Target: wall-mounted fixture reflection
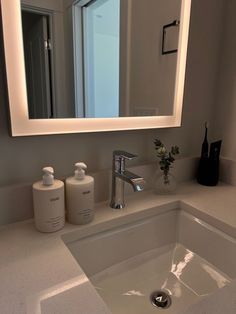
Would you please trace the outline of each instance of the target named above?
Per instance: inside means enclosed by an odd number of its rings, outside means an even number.
[[[163,26],[162,45],[162,54],[164,55],[166,54],[177,53],[178,49],[178,37],[179,27],[180,21],[176,20],[173,21],[173,22]]]
[[[81,0],[77,1],[69,0],[21,0],[22,6],[22,17],[29,114],[30,119],[53,118],[91,118],[172,115],[174,98],[177,58],[177,53],[162,55],[163,26],[180,19],[181,0]],[[174,33],[166,39],[166,45],[178,48],[179,27],[175,27]]]

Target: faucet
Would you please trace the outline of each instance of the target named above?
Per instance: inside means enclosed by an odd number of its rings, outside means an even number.
[[[141,177],[131,172],[130,172],[125,169],[125,161],[134,159],[137,156],[127,152],[118,150],[113,152],[112,176],[112,193],[111,198],[110,207],[116,209],[121,209],[125,207],[124,198],[124,183],[126,182],[132,185],[135,192],[142,191],[144,188],[145,180]]]

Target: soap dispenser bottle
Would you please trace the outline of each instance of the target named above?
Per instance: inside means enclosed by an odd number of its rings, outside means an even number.
[[[84,171],[88,168],[83,162],[79,162],[75,164],[76,169],[74,176],[66,179],[66,203],[67,217],[69,222],[73,224],[86,224],[92,221],[94,217],[94,181],[93,177],[86,175]]]
[[[38,230],[42,232],[54,232],[63,228],[65,224],[65,207],[64,188],[64,184],[62,181],[54,179],[54,169],[51,167],[46,167],[42,169],[44,174],[42,180],[33,184],[33,195],[34,211],[35,225]]]

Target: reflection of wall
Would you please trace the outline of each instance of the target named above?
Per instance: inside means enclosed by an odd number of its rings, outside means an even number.
[[[94,101],[95,112],[94,113],[94,117],[100,118],[107,117],[118,117],[119,115],[119,73],[119,64],[113,60],[119,61],[119,57],[117,54],[119,51],[119,42],[118,37],[112,36],[110,35],[95,33],[94,43],[96,51],[94,63],[95,64],[94,73],[95,88]],[[103,50],[105,46],[107,49]]]
[[[63,4],[64,24],[64,43],[65,63],[64,61],[65,67],[65,77],[66,103],[66,107],[70,109],[69,110],[66,116],[62,116],[63,118],[65,117],[72,118],[70,117],[75,117],[75,101],[74,78],[74,57],[73,50],[74,52],[73,39],[73,32],[72,9],[72,3],[67,2],[64,0],[62,0]]]
[[[153,139],[158,136],[169,146],[173,144],[179,145],[183,156],[194,156],[199,155],[202,138],[202,126],[205,120],[211,120],[211,111],[215,106],[216,81],[220,76],[218,71],[219,53],[228,48],[220,45],[219,38],[223,23],[221,15],[224,11],[222,6],[226,0],[198,0],[192,2],[192,8],[189,45],[184,102],[182,127],[160,130],[147,130],[100,133],[41,136],[22,138],[10,138],[8,131],[8,107],[2,36],[0,21],[0,97],[1,101],[0,110],[0,145],[1,149],[0,170],[0,189],[1,193],[0,202],[0,224],[25,219],[32,217],[32,205],[29,191],[23,199],[21,191],[24,184],[29,185],[41,176],[41,168],[45,165],[54,165],[57,177],[72,174],[74,161],[82,160],[87,163],[90,171],[96,170],[111,169],[111,157],[113,149],[123,149],[136,154],[140,157],[130,164],[140,164],[155,159],[155,152],[153,148]],[[8,194],[13,184],[19,184],[18,194]],[[233,64],[233,59],[227,61]]]
[[[156,114],[160,115],[171,115],[174,95],[175,78],[176,70],[177,54],[165,55],[161,55],[162,35],[162,29],[163,25],[168,24],[179,18],[181,1],[179,0],[148,0],[135,0],[132,3],[131,57],[130,100],[130,111],[131,115],[138,115],[137,111],[142,112],[142,108],[146,110],[150,109],[150,115],[155,114],[152,109],[158,108]]]
[[[54,65],[53,72],[54,76],[55,102],[56,105],[54,109],[57,118],[64,117],[74,117],[74,106],[73,99],[70,98],[71,92],[70,86],[74,87],[72,84],[68,86],[68,79],[71,75],[71,72],[68,76],[67,68],[68,70],[67,61],[67,52],[65,44],[66,37],[64,27],[64,21],[67,17],[64,14],[63,0],[21,0],[21,3],[35,9],[42,9],[48,11],[53,14],[53,47]]]
[[[110,0],[105,2],[99,2],[101,5],[93,9],[93,40],[93,60],[94,68],[93,66],[94,98],[94,113],[93,117],[119,117],[119,23],[119,0]]]
[[[130,108],[126,108],[127,85],[126,79],[127,63],[126,65],[127,51],[126,39],[127,33],[127,18],[127,7],[131,0],[121,0],[121,47],[122,45],[120,60],[121,68],[120,77],[120,110],[121,116],[134,115],[149,115],[147,109],[151,110],[150,115],[157,114],[172,114],[172,109],[176,60],[176,54],[164,56],[161,55],[161,44],[162,26],[171,21],[179,15],[180,0],[149,0],[148,7],[146,0],[138,0],[132,1],[132,32],[131,51],[130,102]],[[47,9],[54,13],[55,52],[55,80],[57,117],[71,117],[75,116],[75,99],[74,74],[73,38],[72,15],[72,6],[75,1],[69,0],[21,0],[26,4]],[[100,101],[102,93],[97,93],[95,97],[96,101],[95,108],[102,107],[101,111],[98,116],[102,116],[107,117],[116,115],[112,109],[112,88],[109,88],[106,95],[110,106],[104,103],[103,99]],[[105,54],[103,59],[100,59],[100,66],[110,71],[110,77],[114,77],[113,72],[117,70],[102,64],[105,59]],[[110,47],[105,53],[109,52],[115,44],[111,36],[111,43],[102,47]]]
[[[94,14],[99,16],[95,21],[94,32],[92,40],[95,40],[90,43],[96,53],[92,53],[94,59],[87,61],[96,66],[92,67],[93,72],[90,76],[92,82],[88,83],[90,87],[94,85],[94,97],[90,97],[95,101],[91,104],[92,109],[87,116],[91,117],[111,117],[118,116],[118,106],[117,102],[118,96],[118,83],[116,78],[119,77],[118,70],[119,72],[119,66],[117,62],[113,62],[116,58],[118,62],[119,60],[117,53],[119,45],[118,33],[119,29],[118,22],[116,24],[118,8],[113,6],[118,4],[117,0],[105,2],[106,5],[98,6],[96,13]],[[69,86],[74,86],[73,78],[74,78],[72,74],[74,70],[73,53],[72,7],[75,2],[72,0],[63,0],[64,10],[67,19],[65,27],[66,31],[66,46],[71,48],[66,50],[67,77],[68,89],[69,91]],[[74,90],[71,90],[70,98],[74,95]],[[80,31],[78,28],[78,34]],[[75,105],[81,105],[80,103]],[[81,47],[76,48],[80,49]]]

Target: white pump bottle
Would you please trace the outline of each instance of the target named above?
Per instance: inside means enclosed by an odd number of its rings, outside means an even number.
[[[79,162],[75,164],[76,168],[74,176],[66,179],[66,203],[67,217],[69,222],[73,224],[84,224],[88,223],[92,221],[94,217],[94,181],[93,177],[85,175],[85,171],[88,167],[83,162]]]
[[[34,212],[35,224],[37,229],[42,232],[53,232],[59,230],[63,228],[65,223],[65,209],[64,188],[64,184],[62,181],[54,179],[54,169],[51,167],[46,167],[42,169],[44,174],[42,180],[33,184],[33,192]]]

